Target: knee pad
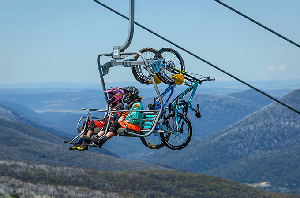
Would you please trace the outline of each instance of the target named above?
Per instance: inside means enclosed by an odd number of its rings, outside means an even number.
[[[121,127],[120,123],[118,121],[114,121],[111,125],[109,131],[110,131],[116,134],[118,129]]]

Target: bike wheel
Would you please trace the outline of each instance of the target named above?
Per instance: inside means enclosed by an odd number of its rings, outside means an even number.
[[[162,124],[176,132],[172,132],[160,133],[161,138],[167,147],[173,150],[178,150],[182,149],[188,145],[191,139],[192,135],[192,129],[191,124],[187,117],[180,113],[177,114],[177,117],[179,129],[177,132],[176,128],[176,118],[175,113],[170,113],[163,119]]]
[[[172,75],[177,74],[172,71],[172,70],[176,69],[183,72],[185,71],[185,67],[183,58],[181,56],[178,52],[173,49],[169,48],[161,48],[156,54],[154,58],[157,59],[163,58],[165,61],[164,67],[163,71],[159,72],[157,75],[163,83],[169,84],[173,82],[173,80],[171,76]]]
[[[135,66],[131,66],[132,72],[136,80],[143,84],[152,84],[152,81],[147,70],[145,69],[143,65],[139,65]],[[157,50],[153,48],[144,48],[140,50],[140,51],[147,60],[150,59],[154,59],[154,57],[157,52]],[[136,54],[133,58],[134,61],[143,61],[142,56],[141,58],[139,54]]]
[[[166,145],[162,142],[162,141],[160,136],[158,132],[154,132],[150,135],[145,137],[140,137],[141,140],[143,144],[147,147],[151,149],[159,149],[163,147],[164,146]]]

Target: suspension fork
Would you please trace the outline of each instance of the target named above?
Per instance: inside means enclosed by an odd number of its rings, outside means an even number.
[[[177,100],[175,100],[170,104],[169,109],[171,114],[172,111],[174,113],[174,117],[170,118],[172,119],[172,126],[169,126],[175,130],[173,131],[179,131],[179,126],[178,117],[178,113]]]
[[[192,107],[192,103],[191,102],[197,89],[197,87],[202,83],[200,83],[197,81],[196,81],[193,87],[193,90],[190,97],[188,101],[188,106],[191,110],[195,112],[195,116],[198,118],[199,118],[201,117],[199,109],[199,104],[197,104],[197,108],[196,109]]]

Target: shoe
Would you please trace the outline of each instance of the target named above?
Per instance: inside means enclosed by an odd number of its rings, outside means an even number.
[[[100,139],[95,136],[91,137],[91,140],[94,144],[99,145],[99,143]]]
[[[92,142],[93,140],[94,144],[98,145],[99,148],[103,147],[101,146],[109,139],[105,136],[102,138],[96,137],[92,137]]]
[[[99,142],[98,146],[100,149],[105,142],[105,140],[101,139]]]
[[[86,145],[84,144],[86,143],[82,143],[81,145],[77,147],[77,150],[81,151],[85,150],[88,150],[88,146]]]
[[[86,137],[84,141],[86,142],[84,143],[91,144],[91,142],[92,142],[90,137]]]
[[[77,150],[77,146],[78,147],[83,143],[81,142],[77,142],[79,143],[75,143],[72,147],[69,147],[69,150]]]
[[[100,149],[104,143],[108,140],[107,137],[106,137],[99,139],[99,140],[98,144],[97,144]]]

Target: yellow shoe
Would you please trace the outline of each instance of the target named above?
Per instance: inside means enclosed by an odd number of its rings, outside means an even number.
[[[83,143],[76,143],[71,147],[69,147],[69,150],[77,150],[77,146],[78,147]]]
[[[77,147],[77,150],[81,151],[85,150],[88,150],[88,146],[86,145],[84,144],[86,143],[82,143],[81,145]]]

